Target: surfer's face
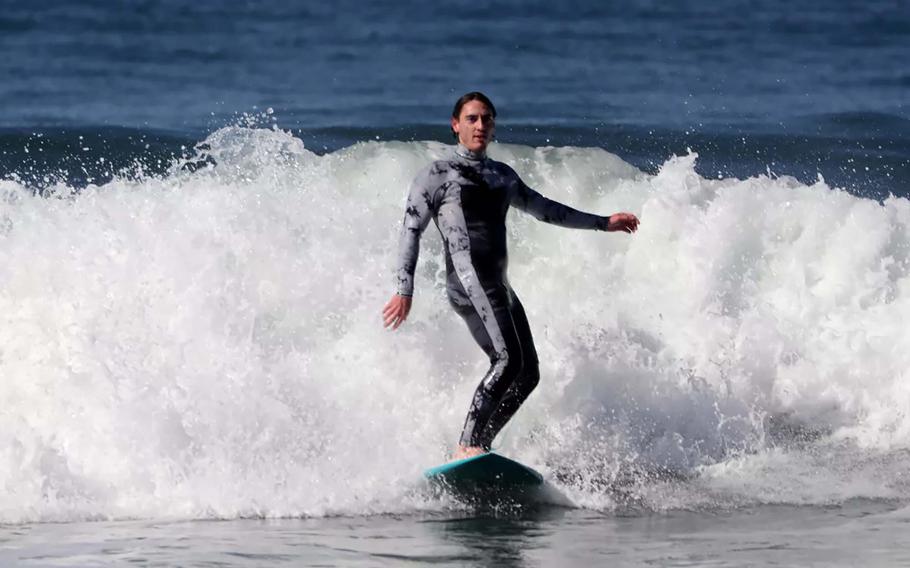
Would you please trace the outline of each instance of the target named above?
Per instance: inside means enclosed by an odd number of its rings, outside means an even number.
[[[464,104],[457,119],[453,117],[450,124],[458,137],[459,142],[469,150],[473,152],[484,152],[493,137],[495,126],[495,120],[490,109],[481,101],[473,100]]]

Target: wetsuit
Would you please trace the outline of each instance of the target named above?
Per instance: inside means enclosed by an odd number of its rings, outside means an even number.
[[[489,449],[494,438],[539,382],[538,359],[524,309],[507,281],[506,215],[509,207],[514,206],[545,222],[572,228],[607,230],[608,218],[581,212],[547,198],[528,187],[510,167],[458,145],[449,159],[436,161],[417,175],[410,190],[401,234],[397,275],[399,295],[411,297],[421,234],[433,218],[443,239],[447,272],[447,292],[450,304],[466,322],[473,337],[490,358],[491,366],[476,390],[464,426],[460,442],[463,446],[478,446]]]

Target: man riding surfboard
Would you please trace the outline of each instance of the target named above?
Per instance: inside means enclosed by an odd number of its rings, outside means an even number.
[[[454,458],[461,459],[489,451],[493,439],[518,409],[539,382],[538,358],[524,308],[507,280],[506,214],[511,205],[545,222],[569,228],[634,233],[640,222],[634,214],[623,212],[604,217],[582,212],[547,198],[527,186],[509,165],[487,158],[486,150],[494,135],[496,110],[492,102],[482,93],[470,92],[458,99],[452,112],[451,127],[458,143],[448,158],[434,162],[418,173],[410,188],[400,238],[396,275],[398,289],[383,309],[384,326],[396,329],[407,319],[412,304],[413,282],[422,233],[431,219],[437,225],[444,243],[449,303],[465,321],[471,334],[490,359],[490,366],[474,393]]]

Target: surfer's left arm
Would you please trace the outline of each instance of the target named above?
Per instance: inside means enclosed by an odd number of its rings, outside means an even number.
[[[527,186],[514,171],[508,168],[508,173],[512,176],[511,185],[511,204],[517,208],[530,214],[539,220],[562,227],[606,231],[620,231],[632,233],[637,230],[639,223],[638,219],[633,213],[621,212],[606,216],[602,216],[584,212],[573,208],[548,198]]]

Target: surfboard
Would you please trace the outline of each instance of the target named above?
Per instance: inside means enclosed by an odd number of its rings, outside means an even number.
[[[472,495],[489,494],[513,495],[535,490],[543,485],[543,477],[537,471],[518,462],[492,452],[454,461],[428,469],[423,474],[433,484],[449,490],[457,495],[474,494]]]

